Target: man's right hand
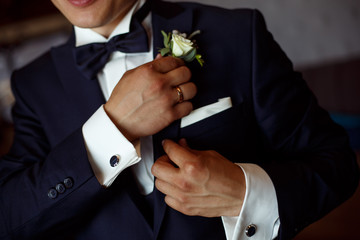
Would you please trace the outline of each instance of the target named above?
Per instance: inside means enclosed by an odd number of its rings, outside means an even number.
[[[195,96],[197,90],[195,84],[189,81],[191,77],[191,73],[182,60],[171,57],[159,57],[153,61],[126,72],[114,89],[108,101],[103,107],[110,118],[126,138],[130,141],[134,141],[141,137],[152,135],[158,132],[169,125],[174,121],[188,115],[192,110],[192,106],[191,102],[187,101]],[[178,85],[181,89],[184,97],[184,101],[180,103],[178,93],[176,89]]]

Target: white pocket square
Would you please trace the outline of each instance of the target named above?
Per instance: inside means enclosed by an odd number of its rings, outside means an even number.
[[[180,127],[182,128],[190,125],[209,117],[223,111],[232,107],[231,97],[225,97],[227,98],[222,98],[218,100],[219,101],[209,105],[207,105],[202,107],[194,110],[188,115],[182,118]]]

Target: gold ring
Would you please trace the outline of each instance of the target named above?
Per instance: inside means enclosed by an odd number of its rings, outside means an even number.
[[[184,96],[182,91],[180,87],[178,86],[174,89],[176,89],[178,96],[178,103],[182,103],[184,100]]]

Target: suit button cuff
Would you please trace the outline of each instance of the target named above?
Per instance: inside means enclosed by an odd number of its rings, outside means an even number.
[[[55,186],[57,192],[61,194],[65,192],[66,188],[65,188],[64,184],[60,183]]]
[[[58,193],[54,188],[51,188],[48,192],[48,197],[51,199],[55,199],[57,197]]]
[[[73,187],[73,182],[72,178],[68,177],[69,178],[65,178],[63,182],[66,188],[68,189]]]

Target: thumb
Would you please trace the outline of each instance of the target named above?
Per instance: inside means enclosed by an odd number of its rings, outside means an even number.
[[[179,145],[184,148],[188,151],[194,154],[198,154],[200,151],[190,148],[190,146],[188,144],[186,139],[185,138],[181,138],[178,142]]]
[[[184,148],[188,150],[188,151],[192,151],[192,150],[189,146],[186,139],[185,138],[181,138],[178,142],[179,145]]]

